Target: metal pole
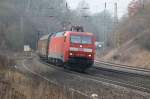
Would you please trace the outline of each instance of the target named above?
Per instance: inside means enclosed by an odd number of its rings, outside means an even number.
[[[104,10],[104,26],[103,30],[104,28],[103,35],[103,43],[104,41],[103,49],[103,53],[104,55],[104,51],[106,47],[107,43],[106,39],[107,41],[106,37],[107,33],[106,35],[106,22],[105,24],[106,20],[105,22],[106,18],[106,11],[107,3],[105,1]]]
[[[40,37],[40,31],[37,32],[36,41],[36,49],[38,49],[38,41]]]
[[[24,21],[23,16],[20,16],[20,33],[21,33],[23,37],[23,42],[22,40],[23,46],[25,42],[25,38],[24,29],[23,31],[24,24],[23,19]]]
[[[140,0],[141,7],[144,9],[144,0]]]
[[[26,13],[27,11],[28,13],[30,8],[31,2],[31,0],[28,0],[27,3]]]
[[[118,7],[117,2],[115,2],[114,7],[114,28],[115,29],[118,23]],[[118,47],[120,45],[118,43],[119,39],[118,35],[115,30],[114,31],[114,43],[115,47]]]

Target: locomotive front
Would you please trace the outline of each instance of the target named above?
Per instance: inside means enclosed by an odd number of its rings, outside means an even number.
[[[75,32],[69,32],[68,35],[68,51],[66,59],[69,63],[74,64],[72,63],[76,64],[81,65],[80,67],[81,69],[85,69],[91,67],[93,65],[94,61],[95,50],[95,46],[94,41],[95,43],[95,38],[93,34],[91,33]]]

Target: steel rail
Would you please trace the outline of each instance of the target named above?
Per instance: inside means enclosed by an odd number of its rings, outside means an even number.
[[[110,62],[101,60],[95,60],[96,63],[100,63],[108,65],[116,66],[117,67],[121,67],[129,69],[131,69],[139,71],[150,72],[150,69],[141,68],[137,68],[134,66],[122,64]],[[140,67],[139,65],[138,67]]]
[[[104,68],[114,70],[126,72],[132,73],[145,76],[150,76],[150,71],[148,68],[148,70],[140,68],[136,68],[132,66],[122,64],[118,64],[104,61],[96,61],[95,59],[95,66],[98,68]],[[99,66],[102,65],[100,64],[107,65],[106,67],[102,66],[104,67]]]
[[[138,90],[145,92],[146,92],[150,93],[150,88],[148,88],[142,87],[142,84],[139,84],[135,85],[135,82],[123,81],[125,82],[121,81],[117,81],[109,79],[108,80],[108,76],[102,75],[94,75],[86,73],[81,73],[73,71],[67,70],[64,71],[68,73],[71,75],[73,75],[79,77],[83,79],[86,79],[100,83],[104,83],[102,84],[107,83],[108,83],[108,84],[116,86],[117,85],[133,89]],[[62,70],[62,68],[54,65],[52,64],[50,64],[46,62],[40,60],[40,62],[41,62],[46,65],[50,66],[56,69]],[[116,72],[115,69],[114,72]],[[130,74],[132,74],[131,72]]]
[[[124,72],[119,71],[119,72],[115,70],[111,70],[111,71],[108,69],[109,70],[105,69],[106,70],[102,69],[93,67],[94,68],[98,70],[100,71],[98,72],[105,71],[110,72],[114,73],[112,72],[116,73],[115,76],[116,74],[125,76],[126,74],[126,77],[115,78],[104,75],[98,74],[92,76],[96,76],[97,78],[101,78],[102,77],[106,79],[108,79],[116,84],[119,84],[120,86],[120,84],[127,87],[140,90],[146,92],[150,92],[150,85],[149,87],[148,84],[145,85],[143,82],[145,82],[143,80],[145,79],[139,80],[137,80],[137,78],[140,79],[143,77],[145,76],[143,76],[130,73]],[[131,80],[126,80],[126,78],[130,79]],[[148,87],[147,89],[147,85]]]

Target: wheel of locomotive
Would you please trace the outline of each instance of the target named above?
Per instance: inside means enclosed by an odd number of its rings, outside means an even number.
[[[57,60],[58,59],[54,58],[54,64],[57,65]]]
[[[56,59],[52,58],[52,63],[55,64],[55,60]]]
[[[58,67],[59,65],[59,59],[56,59],[55,62],[57,63],[55,63]]]
[[[58,67],[59,66],[63,66],[64,65],[62,60],[58,59],[57,62]]]
[[[67,62],[65,62],[63,66],[65,68],[63,69],[67,69],[70,70],[69,63]]]
[[[82,64],[85,66],[80,65],[82,66],[78,68],[78,72],[84,73],[86,70],[92,66],[92,63],[88,63],[90,64]]]
[[[82,73],[86,72],[85,71],[85,69],[80,69],[82,68],[78,69],[75,71]]]
[[[58,59],[55,59],[55,65],[59,66],[58,65]]]
[[[78,70],[77,71],[82,73],[85,72],[86,68],[80,67],[76,69]]]
[[[49,58],[49,63],[52,63],[52,58]]]
[[[53,61],[52,58],[50,58],[50,62],[52,65]]]

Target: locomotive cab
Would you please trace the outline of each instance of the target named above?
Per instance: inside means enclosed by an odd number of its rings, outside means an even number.
[[[82,66],[80,66],[81,70],[83,67],[83,69],[88,68],[92,66],[94,62],[95,46],[94,44],[95,40],[95,38],[92,33],[76,32],[68,32],[65,34],[69,36],[66,36],[66,42],[65,42],[66,44],[64,45],[67,45],[68,52],[65,53],[67,53],[66,55],[66,59],[65,61],[72,64],[77,64]]]

